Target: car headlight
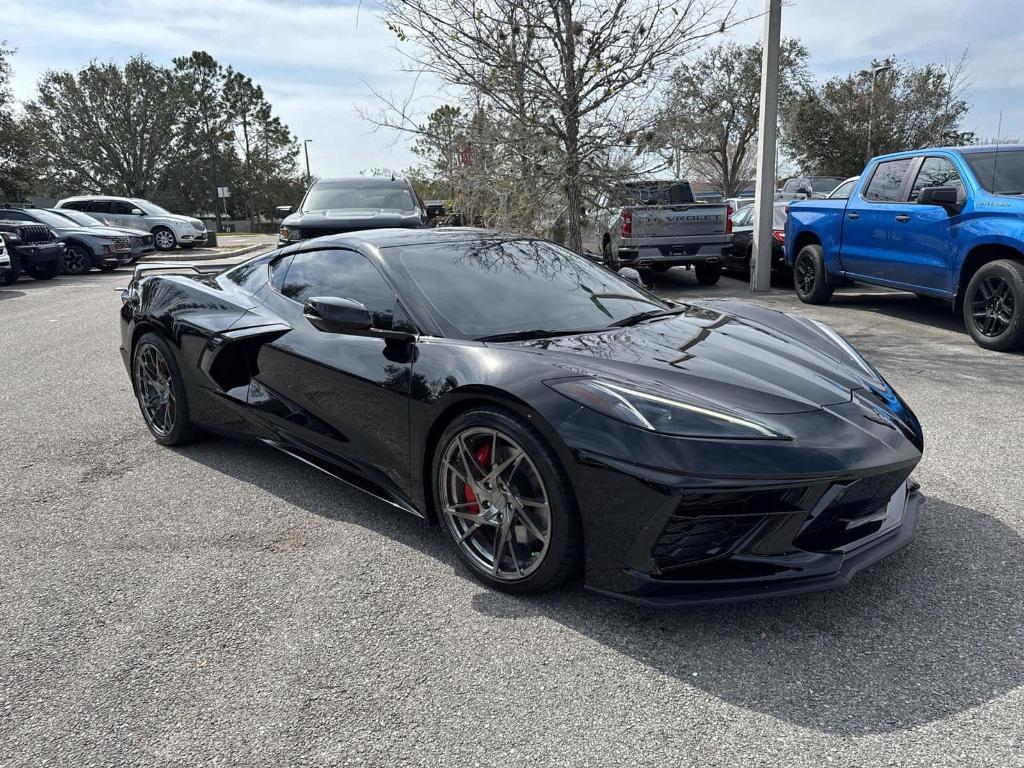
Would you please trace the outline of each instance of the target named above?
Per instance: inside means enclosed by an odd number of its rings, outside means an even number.
[[[746,417],[710,406],[686,401],[674,396],[663,395],[611,380],[594,378],[564,378],[544,382],[552,389],[584,406],[624,423],[659,434],[707,438],[787,440],[792,438],[784,433]]]
[[[283,226],[280,229],[280,238],[286,241],[294,242],[301,239],[301,232],[299,227],[291,226],[293,227]]]

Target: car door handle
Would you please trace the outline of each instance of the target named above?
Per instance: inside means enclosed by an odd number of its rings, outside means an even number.
[[[906,214],[900,214],[895,217],[895,220],[899,222],[906,222],[910,221],[910,216]]]
[[[848,217],[850,220],[854,220],[859,219],[860,216],[859,213],[854,212],[850,212],[849,214],[848,212]]]

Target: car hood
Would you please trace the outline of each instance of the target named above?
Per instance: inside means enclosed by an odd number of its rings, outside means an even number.
[[[606,376],[669,396],[673,393],[750,413],[781,414],[806,412],[851,401],[853,389],[887,386],[865,369],[859,361],[813,326],[793,316],[749,305],[689,305],[682,314],[605,332],[516,342],[523,350],[545,355],[566,374]]]
[[[420,223],[420,216],[415,212],[408,212],[380,209],[338,209],[292,214],[284,220],[283,225],[316,228],[335,228],[358,229],[394,226],[407,226]]]
[[[107,237],[122,237],[127,235],[126,231],[110,227],[86,227],[74,227],[61,229],[59,233],[62,236],[81,236],[86,237],[90,236]]]

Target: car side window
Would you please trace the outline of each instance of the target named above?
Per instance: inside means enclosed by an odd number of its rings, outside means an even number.
[[[831,195],[829,199],[847,199],[849,198],[855,184],[856,184],[856,180],[852,180],[843,183],[836,188]]]
[[[0,212],[0,219],[19,221],[30,221],[34,223],[34,219],[27,215],[18,211],[9,210],[9,211]]]
[[[868,185],[863,194],[864,199],[874,202],[893,202],[897,201],[902,184],[912,162],[914,158],[905,158],[879,163],[876,168]]]
[[[951,186],[958,189],[958,193],[962,196],[964,187],[962,179],[951,161],[942,157],[929,157],[924,160],[911,190],[909,198],[911,202],[916,202],[922,189],[929,187]]]
[[[391,328],[394,318],[396,297],[394,292],[374,265],[358,252],[345,250],[324,250],[295,253],[279,290],[283,295],[299,303],[303,303],[309,298],[318,296],[352,299],[361,303],[372,313],[376,327]]]
[[[110,213],[118,215],[131,215],[135,206],[125,202],[119,201],[110,201]]]
[[[81,211],[86,211],[88,208],[88,201],[72,201],[67,203],[60,207]]]
[[[88,210],[91,213],[111,213],[111,205],[110,201],[98,200],[89,201]]]

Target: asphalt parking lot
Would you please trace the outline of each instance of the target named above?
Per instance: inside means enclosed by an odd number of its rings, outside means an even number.
[[[11,766],[67,765],[792,766],[1024,766],[1024,412],[1020,401],[1024,356],[989,353],[977,348],[949,310],[900,293],[848,288],[827,307],[802,306],[782,287],[756,300],[829,322],[859,347],[915,409],[926,430],[926,452],[916,474],[927,497],[914,543],[837,591],[782,600],[671,612],[635,608],[571,588],[534,600],[488,592],[467,576],[437,531],[269,449],[214,439],[183,449],[160,448],[146,432],[117,350],[117,292],[129,277],[125,271],[43,282],[26,279],[0,291],[0,761]],[[748,298],[743,282],[729,278],[706,290],[683,270],[658,278],[656,288],[669,297]]]

